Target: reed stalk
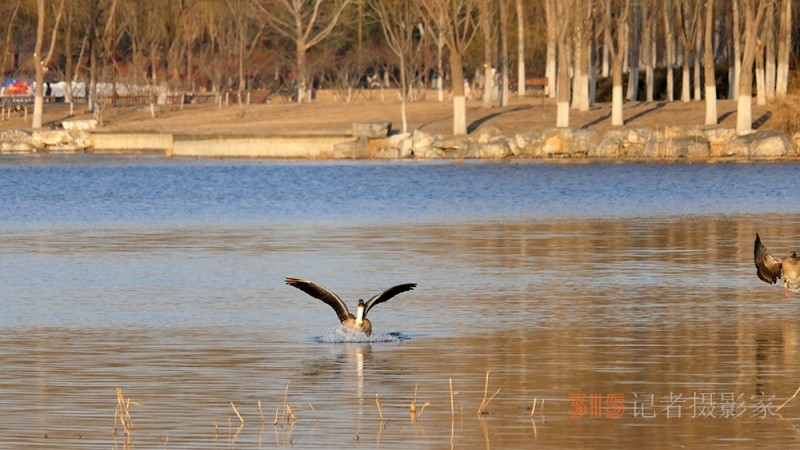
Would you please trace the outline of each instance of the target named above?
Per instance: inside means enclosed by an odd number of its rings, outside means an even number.
[[[798,388],[793,395],[782,404],[775,410],[775,414],[776,413],[797,396],[800,391],[800,387],[798,387]]]
[[[490,397],[487,399],[488,392],[489,376],[491,371],[487,370],[486,375],[484,396],[480,406],[477,412],[477,416],[478,415],[488,414],[485,409],[494,397],[500,392],[500,388]]]
[[[233,410],[236,414],[242,424],[246,423],[245,422],[245,420],[244,420],[236,407],[235,403],[232,400],[231,402],[231,406]]]

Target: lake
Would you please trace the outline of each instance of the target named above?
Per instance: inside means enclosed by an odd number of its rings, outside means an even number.
[[[800,386],[800,301],[757,279],[752,257],[755,233],[776,256],[785,256],[800,243],[800,218],[793,195],[782,195],[782,185],[792,186],[800,164],[641,165],[637,164],[555,164],[519,162],[329,162],[194,160],[79,156],[0,157],[0,447],[37,449],[154,448],[189,449],[222,448],[664,448],[797,447],[800,442],[800,398],[785,403]],[[283,282],[287,275],[317,281],[337,293],[351,306],[396,284],[416,282],[418,287],[370,310],[374,333],[366,340],[342,334],[332,308]],[[120,400],[124,422],[117,417]]]

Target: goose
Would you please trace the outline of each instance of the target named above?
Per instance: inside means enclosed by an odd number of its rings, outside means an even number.
[[[319,299],[333,308],[343,326],[350,329],[360,330],[368,336],[372,333],[372,324],[366,317],[371,308],[380,303],[385,302],[397,295],[414,289],[418,285],[415,283],[411,283],[396,285],[372,297],[365,303],[363,299],[359,299],[356,314],[355,316],[350,313],[346,305],[339,296],[323,286],[313,282],[297,278],[287,277],[285,280],[286,284],[296,288],[315,298]]]
[[[790,255],[781,259],[778,259],[771,255],[762,243],[757,233],[754,245],[754,258],[758,276],[761,280],[774,285],[779,278],[784,278],[784,286],[787,298],[790,298],[790,291],[796,293],[800,292],[800,260],[797,256],[796,251],[792,251]]]

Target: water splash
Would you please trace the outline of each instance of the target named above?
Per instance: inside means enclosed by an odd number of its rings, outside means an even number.
[[[397,343],[411,339],[411,337],[398,332],[382,333],[374,333],[369,336],[360,331],[342,326],[337,326],[330,329],[325,335],[313,337],[311,341],[321,343]]]

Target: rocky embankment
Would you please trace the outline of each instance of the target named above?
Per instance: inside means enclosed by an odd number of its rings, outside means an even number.
[[[536,159],[645,161],[660,162],[687,161],[691,162],[726,161],[800,160],[800,132],[791,137],[777,131],[757,131],[739,136],[733,129],[704,129],[666,126],[660,129],[624,128],[601,132],[586,129],[566,128],[551,128],[505,136],[495,126],[485,125],[466,136],[437,136],[418,130],[411,133],[392,133],[390,122],[355,123],[351,132],[342,133],[342,142],[334,145],[330,151],[309,153],[308,157],[343,159],[496,159],[511,158]],[[108,152],[108,149],[95,148],[94,129],[96,125],[92,120],[62,122],[63,129],[30,131],[14,130],[0,132],[0,154]],[[293,137],[299,141],[303,139],[303,134]],[[167,155],[171,155],[171,149],[163,149]],[[232,156],[208,154],[209,157]],[[243,152],[239,157],[253,156]]]
[[[774,131],[756,131],[743,135],[737,135],[734,129],[704,129],[676,127],[666,127],[662,129],[624,128],[602,132],[572,128],[553,128],[505,136],[494,126],[483,126],[466,137],[447,137],[435,136],[418,130],[413,133],[400,133],[387,136],[388,132],[376,127],[373,134],[362,132],[368,139],[338,146],[334,156],[339,157],[373,158],[464,159],[474,158],[495,159],[506,158],[635,160],[660,162],[679,161],[697,162],[726,160],[799,160],[800,132],[791,138],[783,133]]]

